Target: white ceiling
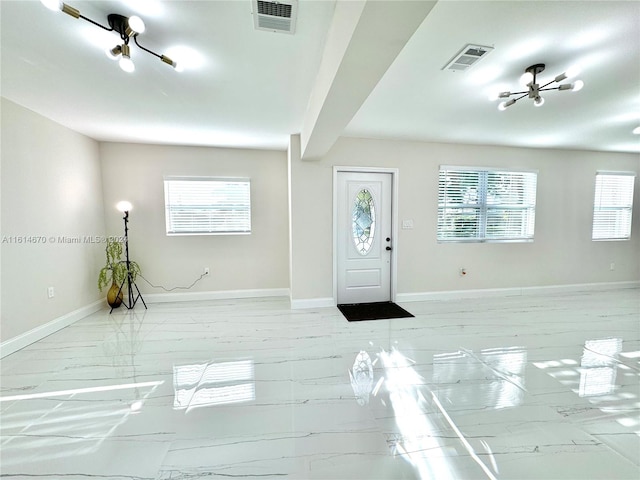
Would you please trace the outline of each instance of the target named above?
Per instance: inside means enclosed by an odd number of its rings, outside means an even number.
[[[131,0],[127,1],[67,1],[85,16],[107,25],[106,14],[141,15],[148,29],[138,37],[141,45],[183,63],[186,71],[179,73],[133,45],[130,50],[137,69],[132,75],[124,72],[101,52],[119,43],[117,34],[106,32],[80,19],[47,10],[39,1],[1,1],[1,92],[4,97],[97,140],[185,145],[223,146],[286,149],[290,134],[300,133],[314,90],[336,1],[299,0],[297,28],[294,36],[254,30],[250,0],[202,1]],[[640,152],[640,136],[630,132],[640,125],[640,1],[443,1],[433,8],[348,124],[342,135],[359,137],[630,152]],[[501,113],[487,97],[494,91],[518,89],[518,78],[527,66],[545,62],[547,69],[539,78],[546,82],[573,65],[581,68],[585,87],[581,92],[547,92],[545,106],[536,109],[526,98]],[[467,43],[492,46],[496,49],[466,72],[449,72],[441,69]],[[185,48],[194,54],[193,58],[183,57]]]

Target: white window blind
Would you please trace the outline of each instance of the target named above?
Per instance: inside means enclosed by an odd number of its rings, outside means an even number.
[[[250,178],[184,177],[166,177],[164,181],[166,226],[167,235],[235,234],[247,234],[251,232]]]
[[[534,234],[537,175],[535,172],[497,170],[485,168],[451,167],[441,166],[439,176],[437,241],[446,242],[523,241],[532,241]]]
[[[596,172],[592,235],[592,240],[620,240],[629,239],[631,235],[633,196],[635,173],[631,172]]]

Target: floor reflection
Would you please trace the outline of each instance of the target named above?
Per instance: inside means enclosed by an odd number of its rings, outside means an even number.
[[[383,351],[379,354],[384,370],[384,386],[393,409],[396,423],[400,433],[393,443],[394,454],[399,454],[413,466],[421,479],[453,479],[460,478],[449,458],[456,451],[450,451],[445,442],[440,439],[442,432],[442,425],[438,417],[430,414],[434,411],[429,390],[422,378],[413,367],[414,362],[396,350],[390,352]]]
[[[614,418],[619,425],[631,429],[640,437],[640,410],[638,400],[640,391],[628,391],[626,387],[640,375],[640,351],[623,352],[623,340],[619,338],[604,338],[585,341],[582,356],[579,362],[571,358],[534,362],[535,366],[568,387],[580,397],[586,398],[589,402],[606,415]]]
[[[469,440],[458,427],[450,414],[453,410],[472,407],[483,409],[487,406],[496,409],[512,407],[521,404],[525,391],[524,370],[526,363],[526,350],[520,346],[494,349],[486,349],[477,354],[469,350],[461,350],[451,353],[434,355],[432,381],[428,383],[415,367],[416,362],[394,348],[389,351],[382,349],[373,359],[364,349],[357,354],[349,374],[352,388],[358,404],[363,405],[369,404],[372,396],[381,405],[392,409],[397,432],[387,438],[393,454],[401,457],[413,466],[419,478],[426,480],[441,480],[462,478],[475,468],[477,478],[496,479],[499,471],[498,464],[489,444],[484,440]],[[460,457],[470,459],[476,466],[460,470]]]
[[[232,362],[195,364],[174,366],[173,376],[175,393],[174,400],[174,409],[190,411],[195,408],[251,401],[255,399],[254,364],[252,360],[241,360]]]
[[[109,317],[110,332],[102,344],[102,349],[106,357],[111,360],[113,370],[105,373],[112,378],[108,385],[96,385],[97,381],[86,379],[87,386],[69,389],[0,397],[0,402],[14,403],[2,416],[1,435],[2,464],[8,466],[33,461],[41,462],[58,458],[89,454],[97,451],[105,440],[111,437],[119,426],[126,422],[129,416],[140,412],[146,399],[165,381],[161,380],[140,382],[137,379],[135,356],[140,350],[143,342],[139,335],[146,315],[131,311],[123,315]],[[59,382],[66,381],[62,376],[50,379]],[[121,383],[113,383],[114,378],[119,379]]]
[[[125,315],[112,315],[109,319],[109,323],[112,333],[103,341],[102,349],[105,355],[110,358],[113,366],[116,371],[121,377],[130,376],[135,378],[137,373],[136,366],[135,357],[142,349],[145,340],[141,332],[143,328],[147,310],[140,313],[134,310],[128,310]]]
[[[609,338],[611,339],[587,340],[584,347],[581,363],[579,394],[581,397],[602,395],[611,393],[615,390],[618,356],[622,350],[622,339],[618,338]]]
[[[37,394],[20,395],[0,398],[0,402],[19,402],[2,415],[1,441],[2,461],[3,466],[23,464],[31,462],[45,462],[49,460],[88,454],[97,451],[105,440],[112,436],[117,428],[125,422],[130,415],[139,411],[144,400],[161,385],[163,381],[148,382],[90,387],[61,391],[42,392]]]
[[[368,404],[370,395],[373,389],[373,382],[374,378],[373,371],[373,363],[369,355],[366,351],[360,351],[355,358],[353,366],[349,372],[350,382],[358,403],[360,405]]]
[[[520,406],[526,393],[524,374],[527,358],[526,350],[522,347],[512,347],[484,349],[477,354],[470,350],[462,349],[455,352],[433,355],[433,385],[437,387],[439,398],[446,402],[449,409],[487,408],[498,409]]]

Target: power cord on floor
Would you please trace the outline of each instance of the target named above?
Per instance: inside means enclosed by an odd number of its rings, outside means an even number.
[[[190,289],[203,278],[209,274],[203,272],[191,285],[187,286],[178,286],[171,288],[167,288],[161,285],[155,285],[145,278],[143,275],[139,274],[137,276],[141,278],[153,288],[158,288],[162,289],[167,292],[170,292],[174,290],[181,289],[186,290]]]

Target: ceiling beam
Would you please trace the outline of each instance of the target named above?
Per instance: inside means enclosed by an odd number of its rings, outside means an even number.
[[[392,0],[370,0],[344,1],[338,0],[328,33],[323,56],[302,125],[301,136],[302,160],[314,160],[323,156],[332,146],[409,40],[438,1]]]

